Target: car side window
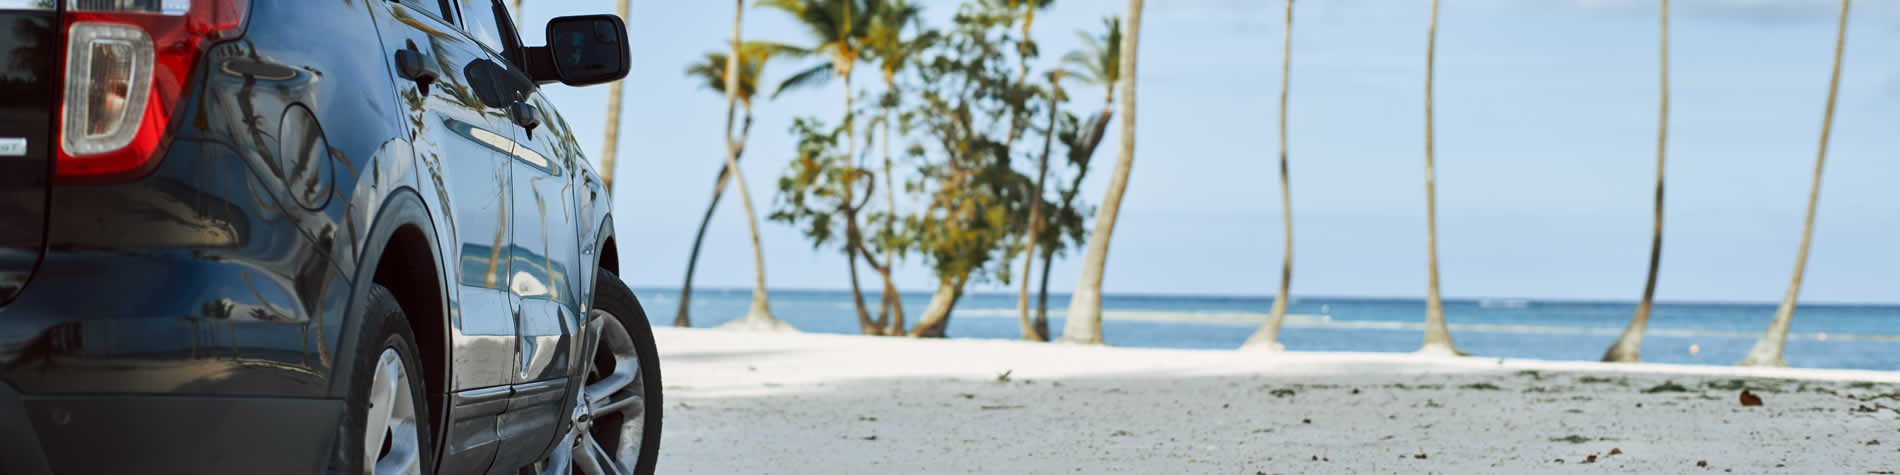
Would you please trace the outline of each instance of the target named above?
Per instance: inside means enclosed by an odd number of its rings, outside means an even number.
[[[422,11],[453,24],[453,17],[447,13],[451,11],[451,0],[408,0],[400,2]]]
[[[514,31],[509,21],[505,8],[495,0],[458,0],[464,20],[463,27],[467,33],[494,53],[513,59],[510,55]]]

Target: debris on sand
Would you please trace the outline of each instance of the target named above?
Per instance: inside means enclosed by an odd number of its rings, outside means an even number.
[[[1763,402],[1761,398],[1744,388],[1739,394],[1739,401],[1742,406],[1747,407],[1753,407],[1762,406]]]
[[[1575,444],[1579,444],[1592,441],[1593,439],[1579,435],[1574,434],[1564,437],[1554,438],[1548,439],[1553,442],[1565,442]]]
[[[1707,467],[1709,463],[1705,460],[1700,460],[1696,462],[1696,466],[1699,467]]]
[[[1666,381],[1655,386],[1642,390],[1642,393],[1649,394],[1668,392],[1690,392],[1688,388],[1672,381]]]

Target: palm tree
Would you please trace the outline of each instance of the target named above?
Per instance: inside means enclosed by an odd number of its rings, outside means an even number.
[[[756,96],[758,79],[765,64],[775,52],[770,43],[753,41],[741,45],[738,98],[743,107],[744,117],[738,139],[738,149],[734,154],[735,161],[742,156],[749,137],[749,131],[753,122],[752,113],[753,100]],[[692,284],[697,261],[705,235],[715,211],[725,191],[729,176],[729,169],[723,163],[716,180],[712,198],[704,213],[692,246],[680,296],[679,309],[673,325],[677,327],[691,327],[689,312]],[[726,87],[726,67],[729,61],[729,55],[723,52],[708,52],[703,61],[689,66],[686,71],[688,75],[702,80],[705,88],[724,94]]]
[[[1035,242],[1040,238],[1042,198],[1047,170],[1047,161],[1056,133],[1057,107],[1062,98],[1059,81],[1064,72],[1057,70],[1049,76],[1052,90],[1049,94],[1050,125],[1045,138],[1045,148],[1039,160],[1039,172],[1031,199],[1030,221],[1024,232],[1025,249],[1018,299],[1022,339],[1033,341],[1048,341],[1046,319],[1039,325],[1030,319],[1028,299],[1029,278],[1034,259]],[[1021,40],[1018,44],[1019,73],[1016,81],[1019,89],[1029,76],[1029,61],[1036,56],[1039,49],[1030,35],[1037,11],[1047,9],[1055,0],[985,0],[989,7],[1007,12],[1011,21],[1020,21]],[[1004,268],[1009,267],[1006,255]]]
[[[1077,33],[1083,45],[1083,50],[1068,53],[1062,59],[1064,64],[1071,67],[1070,74],[1085,84],[1101,87],[1105,90],[1104,113],[1113,107],[1116,86],[1120,84],[1121,72],[1120,64],[1123,39],[1120,17],[1110,17],[1103,20],[1106,32],[1100,38],[1082,31]]]
[[[750,308],[743,318],[727,323],[721,327],[745,330],[782,331],[796,331],[793,327],[773,317],[770,311],[766,288],[764,263],[756,216],[742,173],[737,161],[742,143],[733,137],[732,129],[742,87],[740,82],[741,72],[740,58],[745,55],[740,30],[744,0],[735,0],[736,7],[733,28],[732,52],[727,59],[724,89],[727,97],[728,109],[725,128],[726,146],[725,168],[729,171],[745,209],[752,243],[755,268],[755,279]]]
[[[617,80],[609,84],[607,111],[600,166],[599,172],[603,183],[611,195],[614,184],[614,175],[620,126],[621,108],[623,93],[623,81]],[[629,0],[617,0],[616,15],[624,20],[629,15]],[[520,2],[517,1],[517,10]]]
[[[1062,57],[1066,77],[1072,77],[1085,84],[1103,88],[1105,92],[1104,109],[1091,117],[1077,132],[1074,143],[1069,144],[1069,161],[1078,168],[1070,186],[1059,191],[1061,201],[1056,216],[1064,216],[1074,211],[1074,199],[1085,176],[1094,151],[1099,144],[1113,114],[1114,92],[1120,81],[1120,66],[1122,38],[1121,21],[1119,17],[1110,17],[1103,20],[1105,31],[1100,38],[1085,32],[1077,32],[1085,49],[1071,52]],[[1038,293],[1036,320],[1042,328],[1047,326],[1048,287],[1055,249],[1049,247],[1042,255],[1042,270]]]
[[[1423,354],[1452,355],[1464,355],[1453,344],[1447,326],[1440,297],[1436,245],[1435,183],[1433,159],[1434,138],[1432,98],[1435,52],[1435,41],[1439,0],[1433,0],[1428,38],[1427,62],[1425,82],[1425,185],[1427,210],[1428,258],[1428,284],[1426,316],[1427,320],[1423,346],[1419,352]]]
[[[1842,0],[1834,59],[1819,146],[1797,259],[1789,287],[1769,328],[1742,362],[1740,366],[1787,366],[1782,354],[1801,286],[1811,240],[1822,175],[1836,103],[1845,38],[1851,0]]]
[[[845,133],[846,157],[856,158],[856,147],[853,102],[852,73],[857,62],[863,54],[867,35],[876,16],[872,10],[882,5],[874,0],[759,0],[756,5],[785,12],[805,28],[815,44],[811,48],[779,44],[774,47],[790,56],[824,55],[826,61],[793,75],[782,82],[773,97],[787,90],[818,85],[837,75],[842,81],[844,86],[844,118],[840,126]],[[863,300],[856,277],[857,253],[846,250],[852,279],[853,297],[859,309],[863,308]],[[848,174],[842,187],[847,191],[857,188],[851,182],[858,174]],[[848,227],[856,231],[855,216],[849,216]]]
[[[1631,322],[1615,343],[1608,349],[1601,360],[1607,362],[1637,362],[1644,333],[1651,312],[1660,261],[1664,206],[1664,171],[1669,105],[1668,52],[1668,0],[1660,0],[1660,101],[1659,112],[1654,216],[1649,265],[1643,293]]]
[[[1101,284],[1111,237],[1134,158],[1135,146],[1135,99],[1136,59],[1142,0],[1128,0],[1128,29],[1121,47],[1122,57],[1119,62],[1119,78],[1126,98],[1121,106],[1122,124],[1120,132],[1120,155],[1111,176],[1109,186],[1098,214],[1097,223],[1089,238],[1082,271],[1076,290],[1072,295],[1063,338],[1065,342],[1085,344],[1101,344]]]
[[[1052,150],[1052,145],[1058,132],[1057,116],[1059,104],[1067,99],[1059,83],[1066,73],[1059,69],[1048,74],[1050,89],[1048,95],[1049,123],[1045,138],[1045,146],[1038,160],[1038,174],[1034,184],[1034,191],[1030,196],[1031,203],[1029,225],[1025,233],[1025,248],[1018,299],[1022,339],[1033,341],[1048,341],[1048,329],[1046,319],[1031,320],[1030,315],[1028,293],[1030,277],[1035,257],[1036,244],[1043,236],[1043,208],[1046,178],[1048,173],[1048,160]]]
[[[892,175],[893,162],[890,155],[892,112],[897,105],[896,75],[909,64],[909,57],[919,49],[919,40],[903,36],[904,29],[916,22],[921,10],[904,0],[884,0],[872,16],[866,39],[865,50],[878,61],[885,88],[885,97],[880,103],[883,114],[875,121],[882,129],[883,174],[887,201],[887,213],[885,217],[883,235],[887,241],[895,235],[896,207],[894,196],[896,187]],[[888,320],[887,335],[903,335],[905,326],[901,298],[892,280],[892,269],[895,263],[894,246],[886,245],[881,266],[867,251],[861,250],[867,261],[883,278],[884,288],[879,320]]]
[[[1284,248],[1282,278],[1267,319],[1257,331],[1243,345],[1243,349],[1278,351],[1285,349],[1276,340],[1285,316],[1289,298],[1290,284],[1292,275],[1293,237],[1290,201],[1289,170],[1287,147],[1287,106],[1290,84],[1291,31],[1293,20],[1293,0],[1287,0],[1285,26],[1283,34],[1283,69],[1279,113],[1279,139],[1280,173],[1284,238]]]

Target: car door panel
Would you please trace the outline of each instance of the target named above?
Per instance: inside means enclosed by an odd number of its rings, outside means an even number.
[[[443,418],[442,453],[439,463],[442,473],[475,473],[489,469],[502,444],[498,421],[513,393],[517,306],[507,290],[513,249],[510,194],[496,191],[511,188],[512,127],[501,110],[482,101],[477,92],[493,81],[478,64],[491,60],[487,52],[446,20],[417,8],[417,0],[381,3],[387,14],[378,16],[385,51],[392,55],[391,74],[397,77],[398,93],[419,173],[427,177],[425,195],[431,195],[450,280],[448,299],[449,365],[445,391],[451,394]]]

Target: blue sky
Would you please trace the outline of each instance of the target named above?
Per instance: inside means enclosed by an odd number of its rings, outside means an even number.
[[[1657,101],[1655,3],[1635,0],[1446,0],[1440,15],[1437,88],[1439,239],[1443,291],[1449,296],[1635,300],[1640,295],[1648,247]],[[1665,244],[1659,300],[1774,301],[1783,293],[1793,264],[1824,105],[1838,4],[1829,0],[1675,0],[1672,15],[1672,107]],[[1137,154],[1104,285],[1110,293],[1267,295],[1277,286],[1281,240],[1275,148],[1282,3],[1263,0],[1150,0],[1142,28]],[[1423,59],[1428,1],[1328,0],[1300,2],[1296,13],[1290,126],[1296,252],[1295,295],[1416,297],[1424,295]],[[684,76],[683,68],[730,37],[731,2],[635,2],[628,19],[634,49],[621,136],[616,205],[625,280],[637,286],[676,287],[722,156],[723,98]],[[1900,1],[1856,1],[1804,301],[1900,302],[1900,180]],[[744,169],[760,209],[771,207],[771,184],[793,154],[788,124],[801,114],[837,121],[841,84],[761,101]],[[791,226],[764,222],[768,283],[777,288],[848,288],[843,255],[813,249]],[[730,198],[717,211],[696,280],[703,287],[747,287],[752,271],[741,208]],[[1075,33],[1126,7],[1120,0],[1065,0],[1038,17],[1034,32],[1047,56],[1040,69],[1079,45]],[[607,87],[547,89],[590,152],[598,156]],[[804,41],[803,33],[780,12],[747,9],[745,38]],[[612,12],[610,0],[528,1],[524,25],[561,15]],[[1119,125],[1112,127],[1082,196],[1099,203]],[[936,284],[920,261],[901,268],[899,287],[925,291]],[[1079,253],[1056,264],[1051,291],[1071,291],[1079,268]],[[1099,110],[1101,91],[1072,83],[1073,109],[1080,117]],[[926,16],[942,26],[958,2],[925,0]],[[773,81],[805,66],[786,62],[767,67]],[[540,27],[527,27],[527,43],[541,44]],[[989,282],[974,291],[1004,290]]]

